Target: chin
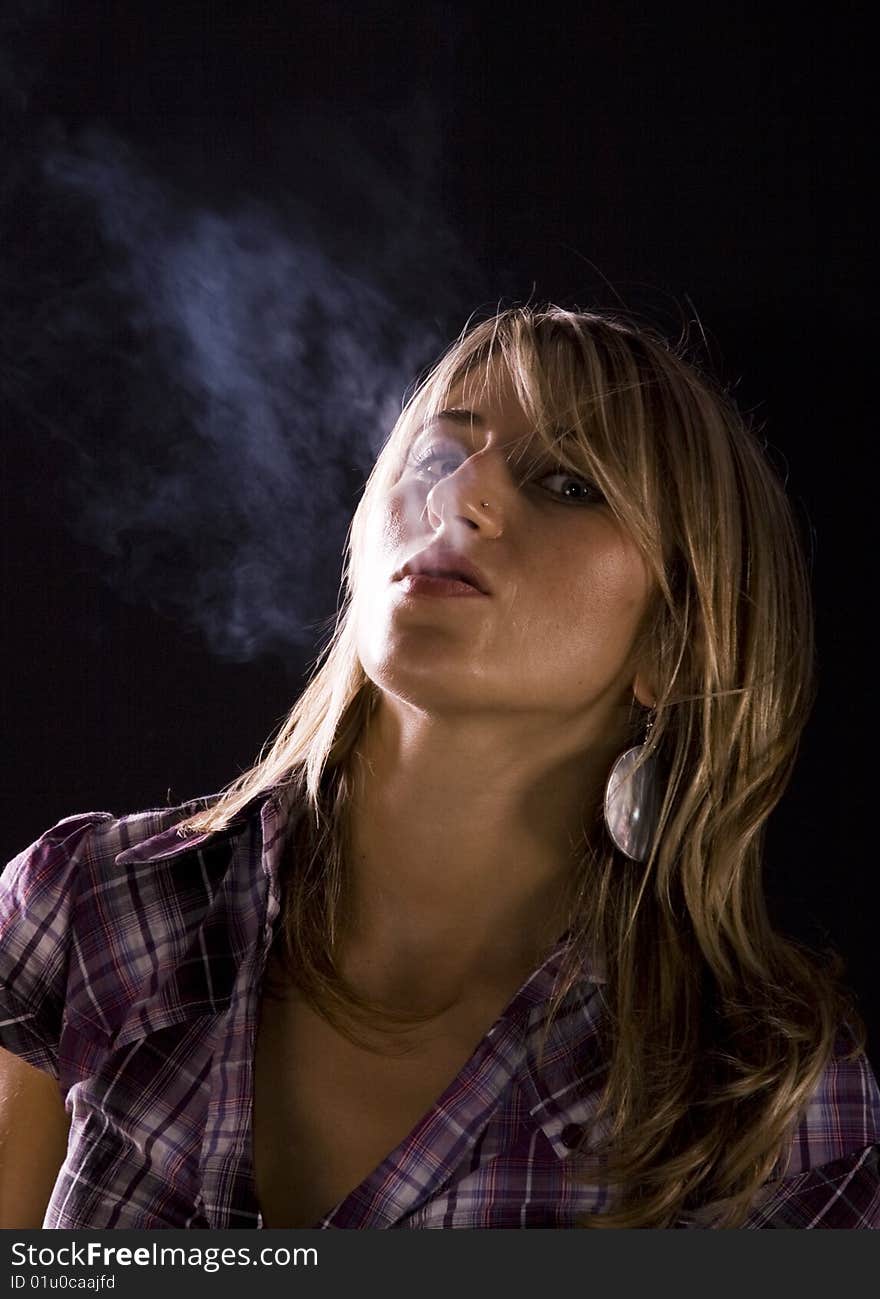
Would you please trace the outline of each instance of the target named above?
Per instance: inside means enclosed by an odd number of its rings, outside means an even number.
[[[404,704],[420,712],[460,712],[472,714],[487,704],[486,682],[476,675],[470,677],[461,665],[444,671],[434,658],[418,665],[410,663],[404,666],[400,661],[366,662],[362,659],[365,673],[380,692],[380,702]]]

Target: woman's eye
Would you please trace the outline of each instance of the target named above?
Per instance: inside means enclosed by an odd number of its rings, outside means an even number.
[[[419,474],[434,477],[434,471],[437,465],[453,464],[456,469],[461,462],[450,449],[434,445],[432,445],[418,455],[411,455],[409,462],[410,466]],[[441,473],[435,476],[443,477],[446,475]]]
[[[532,480],[541,486],[544,491],[558,499],[576,504],[595,504],[604,502],[604,497],[597,487],[587,479],[560,469],[536,474]],[[423,451],[409,456],[409,465],[417,475],[435,481],[454,472],[462,464],[463,452],[441,444],[432,444]]]
[[[558,495],[561,499],[575,503],[595,504],[603,502],[604,498],[598,488],[587,479],[569,473],[563,470],[559,470],[539,476],[536,481],[543,486],[549,482],[557,481],[558,487],[542,487],[553,495]]]

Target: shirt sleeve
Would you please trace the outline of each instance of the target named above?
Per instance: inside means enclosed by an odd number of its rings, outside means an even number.
[[[58,1079],[59,1075],[59,1047],[64,1019],[67,982],[71,960],[76,958],[72,922],[83,861],[95,826],[111,818],[111,813],[97,812],[68,817],[60,821],[10,861],[0,875],[0,1046]]]

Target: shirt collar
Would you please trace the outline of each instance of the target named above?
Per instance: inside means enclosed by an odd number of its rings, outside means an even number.
[[[568,939],[567,934],[532,978],[523,1027],[525,1042],[525,1065],[520,1082],[528,1113],[536,1126],[541,1129],[560,1159],[568,1157],[591,1122],[607,1073],[607,1047],[599,1033],[606,1022],[603,985],[606,981],[601,961],[586,954],[580,962],[578,977],[559,1004],[545,1041],[545,1028],[556,977],[561,969]],[[588,1140],[593,1145],[598,1132]]]
[[[160,813],[173,818],[173,822],[144,840],[125,849],[115,856],[114,861],[119,865],[167,860],[199,848],[208,841],[238,832],[248,824],[257,805],[269,804],[273,810],[280,811],[285,787],[276,784],[257,793],[246,802],[228,825],[219,830],[206,831],[195,834],[181,834],[178,829],[179,823],[198,812],[206,810],[223,796],[219,792],[167,809],[161,809]]]

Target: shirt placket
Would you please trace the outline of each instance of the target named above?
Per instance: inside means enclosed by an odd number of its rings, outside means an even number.
[[[279,861],[283,847],[283,817],[275,799],[270,799],[262,806],[260,830],[237,850],[233,887],[237,893],[235,913],[242,928],[241,959],[228,1009],[218,1024],[217,1041],[210,1071],[207,1116],[200,1160],[201,1188],[197,1208],[212,1229],[263,1227],[255,1187],[252,1141],[255,1051],[259,1009],[259,995],[280,903],[279,887]]]

